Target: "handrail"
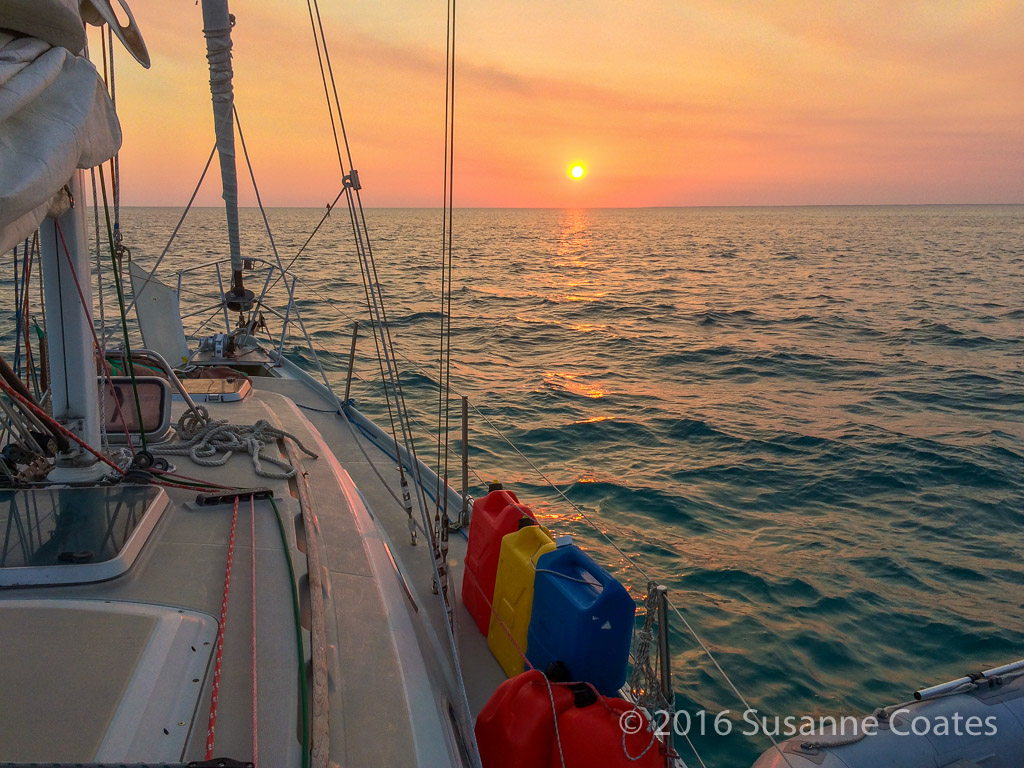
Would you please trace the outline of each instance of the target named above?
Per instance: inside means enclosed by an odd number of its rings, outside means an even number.
[[[174,370],[162,355],[153,350],[143,348],[133,350],[133,357],[141,357],[157,364],[166,375],[167,373],[170,383],[174,386],[185,402],[188,409],[194,413],[198,413],[198,407],[193,400]]]
[[[184,267],[176,271],[179,276],[204,269],[207,269],[219,264],[230,264],[230,259],[226,258],[221,258],[207,261],[190,267]],[[287,268],[282,269],[275,263],[261,257],[246,257],[245,261],[250,264],[264,264],[272,271],[293,276],[295,276],[294,272]]]

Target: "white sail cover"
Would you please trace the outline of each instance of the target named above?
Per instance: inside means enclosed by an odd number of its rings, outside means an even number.
[[[93,64],[79,55],[86,41],[76,0],[3,0],[0,4],[0,255],[13,247],[37,228],[49,209],[51,200],[67,183],[76,169],[93,167],[112,157],[121,145],[120,127],[113,106]]]

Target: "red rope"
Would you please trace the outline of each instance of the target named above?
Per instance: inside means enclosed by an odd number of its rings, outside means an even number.
[[[224,635],[225,631],[235,537],[238,513],[239,499],[235,497],[227,559],[224,590],[222,598],[222,604],[216,644],[216,651],[211,703],[208,725],[205,760],[209,761],[213,759],[214,742],[222,664]]]
[[[257,675],[256,588],[256,543],[255,520],[255,506],[254,497],[250,495],[251,513],[251,580],[252,584],[251,597],[251,615],[252,621],[251,625],[252,665],[252,740],[253,765],[256,766],[258,762],[257,709]]]
[[[23,397],[2,379],[0,379],[0,388],[7,396],[21,404],[49,426],[57,430],[63,435],[70,439],[123,476],[128,474],[116,464],[65,427],[36,405]],[[209,485],[203,488],[163,481],[154,481],[154,485],[185,489],[193,492],[203,490],[221,490],[226,488],[225,486]]]
[[[135,450],[128,427],[112,382],[112,377],[106,372],[106,362],[103,356],[103,351],[91,321],[88,326],[93,338],[95,351],[100,355],[106,383],[109,384],[117,413],[125,433],[129,449],[134,456]],[[83,308],[87,317],[91,317],[91,308],[87,306],[81,286],[65,239],[59,223],[55,220],[55,227],[61,241],[71,274]],[[140,423],[139,427],[140,431],[145,427]],[[106,419],[105,412],[101,418]]]

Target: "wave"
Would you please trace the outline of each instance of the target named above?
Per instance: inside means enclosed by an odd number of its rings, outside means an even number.
[[[969,348],[985,347],[1001,343],[991,337],[975,332],[960,330],[942,322],[922,321],[919,326],[902,328],[897,337],[902,338],[911,343],[931,343],[954,347]]]

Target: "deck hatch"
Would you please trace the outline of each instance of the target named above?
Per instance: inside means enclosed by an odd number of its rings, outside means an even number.
[[[121,575],[129,569],[168,503],[168,497],[162,489],[150,486],[120,485],[88,488],[49,488],[0,491],[0,587],[84,583],[106,580]]]
[[[203,688],[203,681],[216,639],[217,623],[213,617],[195,611],[135,602],[54,598],[22,600],[10,594],[0,601],[0,744],[0,761],[122,764],[130,761],[163,764],[182,760]]]

